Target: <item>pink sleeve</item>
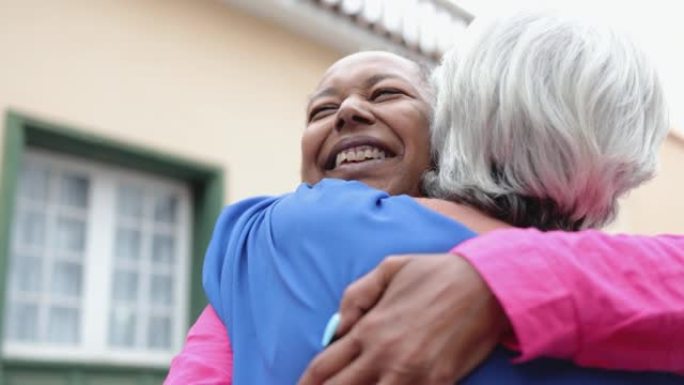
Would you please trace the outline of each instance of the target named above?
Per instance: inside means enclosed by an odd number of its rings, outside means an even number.
[[[223,324],[211,306],[207,306],[189,331],[182,351],[172,360],[169,372],[163,385],[232,385],[233,358],[227,331]]]
[[[514,334],[506,343],[521,352],[519,362],[545,356],[569,359],[582,366],[616,369],[669,371],[684,374],[684,236],[613,236],[594,231],[572,233],[554,232],[542,233],[536,230],[511,229],[496,231],[469,241],[451,251],[466,258],[481,274],[501,303],[511,322]]]

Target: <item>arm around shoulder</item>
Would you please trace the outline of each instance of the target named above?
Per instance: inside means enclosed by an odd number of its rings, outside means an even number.
[[[514,334],[507,342],[521,352],[519,360],[524,361],[543,356],[571,359],[579,365],[612,369],[667,371],[684,374],[684,263],[684,236],[640,236],[608,235],[594,230],[574,233],[552,232],[543,233],[529,228],[496,231],[458,246],[452,252],[464,257],[478,270],[501,303],[509,318]]]

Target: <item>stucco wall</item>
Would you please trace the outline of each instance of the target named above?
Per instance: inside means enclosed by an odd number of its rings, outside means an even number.
[[[70,125],[112,138],[223,166],[227,171],[227,199],[231,201],[255,194],[276,193],[290,190],[299,180],[299,137],[303,127],[306,98],[322,73],[340,54],[329,48],[312,43],[277,27],[237,11],[219,1],[201,0],[1,0],[0,8],[0,111],[9,108],[40,118]]]
[[[615,224],[611,227],[611,231],[648,234],[669,233],[684,234],[684,139],[677,136],[671,135],[664,143],[660,156],[660,166],[656,177],[631,193],[622,202],[620,214]]]

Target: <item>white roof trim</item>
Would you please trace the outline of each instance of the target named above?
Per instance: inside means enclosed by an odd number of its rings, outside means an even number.
[[[473,16],[447,0],[259,0],[222,0],[228,4],[234,5],[255,15],[275,22],[319,42],[336,48],[346,53],[369,49],[394,50],[411,57],[434,60],[440,57],[455,41],[455,36],[463,31]]]

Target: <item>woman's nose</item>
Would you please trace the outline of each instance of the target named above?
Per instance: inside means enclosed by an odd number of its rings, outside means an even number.
[[[368,109],[367,102],[357,97],[352,97],[346,99],[340,106],[337,112],[337,116],[335,124],[335,128],[339,131],[346,128],[351,129],[358,126],[374,124],[375,118],[372,113]]]

